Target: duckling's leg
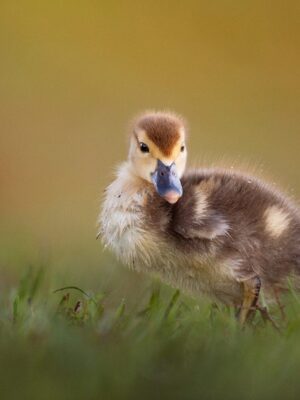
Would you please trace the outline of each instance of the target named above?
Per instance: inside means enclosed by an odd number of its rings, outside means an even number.
[[[240,311],[238,315],[239,322],[243,325],[255,311],[259,296],[261,286],[261,282],[260,277],[256,276],[244,282],[243,283],[244,297],[242,303]]]

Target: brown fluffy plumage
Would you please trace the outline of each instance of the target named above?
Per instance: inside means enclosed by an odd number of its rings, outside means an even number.
[[[194,295],[204,293],[227,304],[241,306],[240,321],[244,323],[251,314],[253,308],[258,306],[259,295],[261,287],[267,296],[271,297],[280,290],[286,287],[288,277],[300,277],[300,219],[299,212],[295,205],[282,194],[272,188],[268,184],[242,173],[216,169],[190,170],[183,174],[186,156],[179,148],[184,141],[183,122],[172,114],[155,113],[145,115],[139,118],[133,131],[134,140],[131,144],[129,160],[120,167],[116,180],[108,187],[100,219],[101,231],[104,243],[111,248],[124,263],[136,270],[159,275],[166,282]],[[169,162],[177,166],[183,189],[183,196],[174,204],[170,204],[157,193],[151,181],[151,177],[155,168],[159,153],[165,156],[172,155]],[[149,154],[140,154],[139,144],[142,138],[149,146]],[[135,136],[140,129],[144,131],[142,137]]]
[[[238,281],[244,281],[258,275],[265,285],[275,284],[281,286],[288,274],[300,274],[300,220],[298,211],[289,200],[266,184],[250,176],[225,170],[209,169],[186,172],[182,179],[183,187],[183,197],[173,206],[165,202],[154,192],[148,204],[147,222],[159,235],[159,221],[167,215],[170,222],[165,226],[164,233],[173,242],[175,247],[192,256],[198,252],[212,253],[219,262],[225,259],[235,260],[234,275]],[[266,227],[266,211],[275,207],[283,211],[288,217],[288,226],[277,238],[269,233]],[[200,197],[205,197],[206,205],[201,213],[195,211]]]

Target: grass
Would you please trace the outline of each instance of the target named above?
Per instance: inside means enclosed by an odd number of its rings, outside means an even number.
[[[298,296],[294,291],[286,297],[288,322],[283,325],[280,334],[269,323],[265,324],[260,315],[256,316],[251,326],[242,331],[235,320],[233,310],[225,307],[217,307],[204,300],[198,301],[185,297],[178,291],[149,280],[141,292],[132,292],[128,299],[102,290],[91,292],[88,287],[51,287],[47,282],[51,281],[44,268],[29,268],[17,286],[13,285],[2,293],[0,315],[0,377],[1,399],[183,399],[298,399],[300,392],[300,309]],[[275,318],[279,319],[279,314],[275,312]]]

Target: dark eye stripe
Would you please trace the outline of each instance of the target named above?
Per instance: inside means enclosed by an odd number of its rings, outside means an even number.
[[[141,142],[140,145],[140,150],[144,153],[149,153],[149,148],[146,144]]]

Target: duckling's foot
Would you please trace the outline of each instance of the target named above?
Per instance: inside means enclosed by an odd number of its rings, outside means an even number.
[[[267,307],[262,307],[258,305],[256,307],[260,312],[265,323],[269,321],[274,328],[279,332],[280,332],[280,329],[270,315],[267,309]]]
[[[273,290],[275,299],[280,311],[281,315],[283,321],[286,321],[286,317],[285,310],[284,311],[285,306],[281,303],[280,298],[280,293],[279,289],[275,288]]]
[[[242,326],[248,321],[252,319],[254,315],[257,308],[257,304],[259,296],[261,286],[261,282],[260,277],[256,276],[244,282],[243,283],[244,296],[241,307],[238,314],[238,319]]]

